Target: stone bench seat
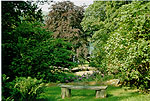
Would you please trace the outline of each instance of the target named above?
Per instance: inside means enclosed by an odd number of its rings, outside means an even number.
[[[105,98],[106,96],[106,92],[107,86],[84,86],[70,85],[60,85],[61,89],[61,96],[64,100],[65,97],[71,97],[71,89],[86,89],[95,90],[96,92],[96,98]]]

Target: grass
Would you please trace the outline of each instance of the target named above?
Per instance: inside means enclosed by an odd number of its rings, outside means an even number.
[[[72,96],[69,98],[62,99],[61,96],[61,91],[60,87],[59,87],[55,85],[48,85],[50,86],[46,87],[44,92],[40,94],[40,96],[38,98],[39,101],[149,101],[150,97],[150,94],[146,94],[146,95],[139,93],[137,90],[133,89],[126,89],[124,86],[123,88],[117,87],[109,86],[107,90],[107,98],[95,98],[95,91],[93,90],[72,90]]]

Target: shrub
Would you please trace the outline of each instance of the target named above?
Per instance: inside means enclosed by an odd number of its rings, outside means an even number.
[[[50,66],[48,69],[42,72],[38,72],[36,76],[38,80],[39,79],[42,78],[43,80],[43,82],[64,82],[64,78],[66,77],[66,74],[62,71],[53,67],[54,66]]]
[[[48,74],[49,76],[53,74],[53,73],[47,73],[47,69],[50,72],[51,72],[49,66],[59,66],[63,67],[70,68],[76,64],[72,61],[71,55],[74,53],[71,50],[71,44],[67,42],[66,42],[62,39],[56,39],[52,38],[52,32],[47,31],[41,27],[43,27],[42,23],[34,22],[23,21],[22,23],[18,25],[18,26],[13,32],[15,39],[12,43],[13,43],[13,47],[15,53],[16,51],[16,56],[14,56],[9,69],[12,71],[10,75],[11,77],[14,75],[23,77],[22,76],[28,77],[27,76],[35,77],[39,79],[44,79],[45,77],[44,75]],[[40,75],[36,73],[38,73],[39,71],[42,78],[40,78],[36,75]],[[54,79],[56,78],[52,78],[50,79]]]
[[[150,88],[150,76],[149,78],[150,72],[150,29],[149,31],[150,25],[150,18],[149,14],[150,8],[150,2],[144,1],[135,2],[137,1],[110,2],[107,2],[95,1],[93,5],[89,6],[86,13],[85,18],[84,18],[82,23],[83,27],[86,31],[91,30],[92,34],[94,32],[93,36],[92,37],[94,50],[92,52],[93,56],[92,65],[100,66],[103,69],[109,74],[113,74],[114,76],[118,76],[121,80],[125,82],[125,85],[134,86],[143,90],[146,91]],[[102,21],[102,18],[106,18],[104,19]],[[94,28],[94,30],[91,29]]]
[[[17,77],[14,82],[15,82],[15,84],[14,88],[15,88],[20,92],[21,96],[22,97],[18,98],[22,100],[23,99],[29,100],[28,99],[32,100],[30,99],[35,99],[38,94],[42,92],[42,84],[43,86],[42,80],[38,80],[35,78],[27,77],[29,78],[21,77]]]
[[[14,83],[10,83],[9,81],[9,77],[7,77],[4,73],[2,76],[2,99],[3,101],[7,100],[11,100],[11,94],[13,90],[14,89],[12,89],[15,84]],[[16,93],[17,93],[17,92],[16,91]]]
[[[146,2],[142,1],[140,2],[132,2],[131,4],[125,5],[118,9],[118,13],[119,12],[117,16],[114,20],[114,22],[117,22],[118,28],[112,32],[105,46],[106,58],[105,57],[106,62],[105,63],[108,68],[108,70],[115,74],[115,75],[118,74],[125,83],[125,84],[130,86],[134,86],[141,89],[141,90],[146,91],[149,89],[150,85],[150,77],[149,79],[150,71],[150,30],[148,30],[150,26],[149,24],[150,20],[150,18],[148,14],[150,9],[150,2]]]
[[[67,75],[63,78],[63,82],[66,83],[73,82],[77,79],[75,75],[73,74],[65,74]]]
[[[42,84],[43,86],[42,80],[37,80],[35,77],[34,79],[30,77],[27,78],[23,77],[16,77],[16,79],[11,82],[7,82],[7,84],[5,79],[3,79],[3,90],[2,88],[3,94],[2,92],[3,96],[2,99],[7,101],[8,100],[22,101],[23,100],[35,100],[38,94],[39,95],[43,90]],[[5,74],[4,76],[3,74],[3,78],[6,78]]]

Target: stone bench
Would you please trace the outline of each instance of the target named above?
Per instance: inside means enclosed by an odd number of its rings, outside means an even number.
[[[96,98],[105,98],[106,96],[106,92],[107,86],[83,86],[69,85],[59,85],[61,88],[61,96],[63,100],[65,97],[71,97],[71,89],[86,89],[95,90],[96,92]]]

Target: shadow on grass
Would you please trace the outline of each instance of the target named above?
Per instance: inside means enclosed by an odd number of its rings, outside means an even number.
[[[111,97],[114,95],[112,94],[107,94],[106,98]]]

